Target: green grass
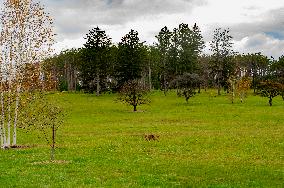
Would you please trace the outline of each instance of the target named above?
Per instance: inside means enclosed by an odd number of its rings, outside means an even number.
[[[187,105],[183,98],[177,98],[174,92],[165,97],[161,92],[155,92],[151,94],[152,104],[138,107],[139,112],[133,113],[131,107],[115,102],[116,95],[105,95],[98,97],[92,95],[63,93],[54,95],[60,102],[67,114],[65,122],[58,132],[58,148],[56,152],[56,159],[65,161],[65,163],[43,163],[49,160],[49,149],[44,140],[31,133],[27,134],[19,131],[19,144],[34,146],[28,149],[0,150],[0,187],[284,187],[284,103],[280,97],[274,99],[274,105],[269,108],[267,99],[256,96],[249,96],[243,104],[237,101],[232,105],[225,95],[211,98],[204,92],[191,99]],[[143,134],[155,134],[160,136],[159,141],[144,141]]]

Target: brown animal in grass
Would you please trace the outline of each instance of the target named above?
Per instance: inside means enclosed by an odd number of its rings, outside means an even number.
[[[155,135],[151,134],[149,135],[145,135],[144,137],[146,141],[151,141],[151,140],[155,141],[159,141],[159,135]]]

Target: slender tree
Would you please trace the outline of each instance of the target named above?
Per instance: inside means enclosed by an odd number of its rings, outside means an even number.
[[[24,78],[23,77],[25,64],[30,63],[35,64],[40,62],[49,55],[52,50],[53,41],[54,36],[52,23],[53,23],[52,19],[44,10],[40,3],[35,2],[32,0],[5,0],[0,18],[1,30],[0,44],[1,50],[0,61],[1,65],[0,69],[1,95],[1,141],[3,141],[1,144],[3,148],[10,147],[11,143],[10,138],[12,124],[13,126],[13,145],[17,144],[17,127],[20,99],[21,101],[21,95],[24,91],[22,86]]]
[[[58,86],[58,90],[63,91],[75,91],[80,89],[79,87],[78,89],[79,83],[79,66],[81,63],[80,49],[76,49],[72,48],[72,49],[63,51],[59,54],[57,56],[57,54],[52,57],[45,59],[45,60],[42,64],[44,70],[51,73],[55,80],[56,78],[57,80]]]
[[[219,28],[214,31],[213,39],[210,43],[211,50],[213,54],[212,55],[212,60],[211,65],[212,73],[214,76],[218,89],[218,95],[220,95],[221,87],[226,85],[232,71],[232,65],[230,59],[234,53],[233,54],[232,45],[232,37],[229,33],[229,29],[221,30],[223,29]]]
[[[237,81],[238,81],[236,77],[232,75],[228,80],[229,86],[229,91],[231,103],[234,103],[235,98],[236,94]]]
[[[167,91],[168,86],[167,85],[169,73],[170,72],[169,69],[170,68],[169,61],[169,51],[171,46],[171,42],[172,34],[166,26],[163,28],[162,28],[158,35],[156,37],[158,41],[157,45],[156,46],[160,53],[160,63],[161,71],[160,69],[161,75],[161,82],[162,88],[161,88],[164,92],[165,96]]]
[[[238,79],[236,90],[239,95],[241,102],[243,102],[245,97],[246,97],[247,93],[251,86],[252,80],[248,77],[245,76],[243,77],[239,80]]]

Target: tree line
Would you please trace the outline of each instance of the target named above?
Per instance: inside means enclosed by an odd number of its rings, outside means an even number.
[[[213,34],[213,38],[210,44],[211,55],[202,54],[205,44],[199,28],[195,23],[192,28],[187,24],[182,23],[171,31],[166,26],[156,35],[157,43],[152,45],[148,45],[141,41],[137,31],[132,30],[122,38],[118,44],[114,44],[104,30],[97,27],[89,31],[85,38],[87,40],[83,48],[66,50],[50,58],[45,61],[45,66],[52,71],[59,84],[58,89],[67,91],[82,90],[99,95],[100,93],[108,91],[117,91],[126,83],[131,80],[139,79],[143,84],[151,89],[161,89],[166,93],[169,88],[179,88],[178,80],[191,74],[200,83],[196,84],[199,88],[217,88],[219,96],[222,88],[228,92],[230,85],[229,79],[232,77],[239,79],[243,77],[247,77],[252,79],[252,87],[255,93],[261,81],[270,80],[283,84],[284,71],[284,55],[277,60],[269,58],[260,53],[240,54],[232,50],[233,39],[228,28],[224,30],[220,28],[216,29]]]

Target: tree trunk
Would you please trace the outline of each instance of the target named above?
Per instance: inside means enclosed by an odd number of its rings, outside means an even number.
[[[71,69],[72,71],[71,63],[69,62],[67,66],[68,67],[67,72],[68,78],[67,76],[68,87],[68,91],[73,91],[73,75]]]
[[[8,115],[7,130],[7,146],[10,147],[11,143],[11,119],[12,119],[11,116],[11,98],[12,92],[10,86],[11,88],[11,83],[9,83],[8,103]]]
[[[217,80],[218,94],[220,97],[221,93],[221,88],[219,75],[216,76],[218,76]]]
[[[220,97],[221,93],[221,86],[219,82],[219,79],[218,82],[218,94]]]
[[[165,58],[163,61],[164,70],[163,71],[163,86],[164,94],[166,97],[166,92],[167,88],[166,83],[166,74],[165,76],[166,72],[165,74],[166,67],[165,69],[166,65]]]
[[[241,91],[240,96],[241,103],[243,103],[244,98],[245,94]]]
[[[269,105],[272,106],[272,97],[269,97]]]
[[[7,146],[6,134],[5,123],[5,118],[4,103],[4,95],[2,90],[1,95],[1,131],[2,129],[1,142],[3,138],[2,148],[8,147]]]
[[[100,75],[101,74],[97,73],[96,82],[96,96],[99,96],[100,94]]]
[[[167,93],[167,88],[166,83],[165,74],[164,72],[163,79],[163,88],[164,94],[166,97]]]
[[[237,81],[233,80],[232,83],[232,87],[231,85],[232,89],[232,103],[234,103],[235,97],[235,89],[236,91],[235,86],[235,82]],[[228,89],[228,91],[229,91],[229,90]]]
[[[19,107],[20,93],[20,88],[18,85],[17,90],[16,102],[15,106],[16,104],[15,109],[14,122],[13,137],[13,145],[16,146],[17,142],[17,125],[18,111]]]
[[[0,138],[1,142],[1,147],[5,146],[4,145],[3,133],[2,126],[0,128],[0,132],[1,140]]]
[[[255,78],[255,73],[253,73],[253,82],[252,80],[253,84],[254,94],[256,93],[256,89]]]
[[[137,110],[137,105],[138,103],[137,98],[135,92],[132,99],[133,104],[132,102],[134,109],[133,109],[135,113]]]
[[[149,90],[152,90],[152,77],[151,79],[152,75],[152,72],[151,67],[149,62],[149,70],[148,74],[149,80]]]
[[[74,54],[72,60],[73,62],[71,66],[70,74],[72,75],[72,91],[76,91],[75,78],[75,73],[74,69],[75,61]]]
[[[73,70],[74,78],[74,88],[76,92],[77,90],[77,81],[76,68]]]
[[[51,153],[51,161],[54,161],[55,157],[55,127],[53,124],[52,129],[52,138]]]
[[[68,78],[69,76],[68,77],[67,64],[65,59],[64,68],[64,78],[67,84],[67,89],[68,91],[69,87],[68,81],[69,82]],[[64,87],[65,87],[65,83],[64,82]],[[64,88],[64,89],[65,89],[65,88]]]

